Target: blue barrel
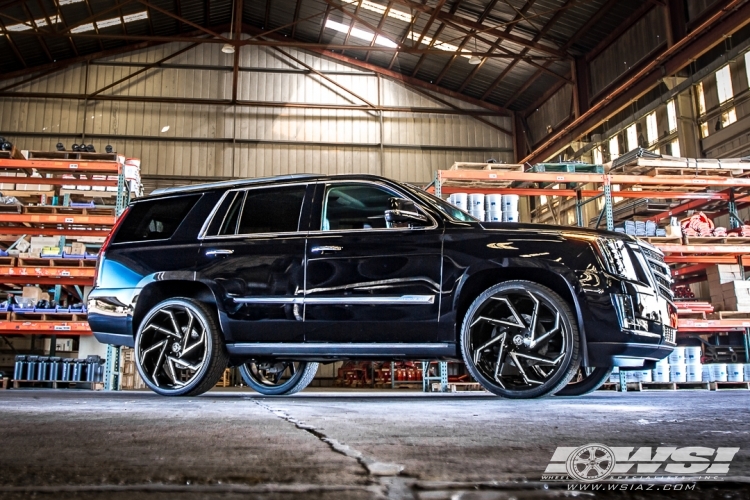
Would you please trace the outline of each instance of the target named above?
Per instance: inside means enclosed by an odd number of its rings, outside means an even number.
[[[24,372],[26,367],[27,359],[27,355],[17,355],[15,359],[14,376],[14,380],[22,380]]]
[[[54,381],[59,380],[60,374],[61,357],[49,357],[49,380]]]
[[[72,371],[72,367],[74,360],[70,358],[64,358],[62,361],[62,372],[61,381],[66,381],[66,382],[71,380]]]
[[[35,380],[39,356],[35,355],[27,355],[27,369],[25,375],[25,380]]]
[[[36,380],[41,381],[46,381],[48,374],[49,356],[39,356],[38,361],[37,369]]]
[[[85,359],[73,359],[73,369],[71,379],[74,383],[82,380],[82,372],[84,368]]]
[[[96,376],[98,367],[102,361],[101,357],[97,355],[89,355],[86,359],[86,382],[96,382],[97,377]]]

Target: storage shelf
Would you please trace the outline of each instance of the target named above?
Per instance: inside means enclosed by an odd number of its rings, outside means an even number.
[[[79,215],[57,214],[23,214],[1,213],[0,218],[3,222],[38,224],[57,224],[80,225],[88,225],[111,226],[115,224],[115,216],[95,215]],[[34,229],[30,228],[26,233],[34,233]],[[0,234],[4,228],[0,228]]]
[[[87,321],[26,321],[0,320],[0,334],[37,335],[58,335],[63,334],[67,336],[86,336],[93,335]]]
[[[698,333],[722,332],[729,331],[738,331],[743,332],[750,327],[750,318],[742,319],[690,319],[684,318],[678,320],[678,332],[683,333],[691,332]]]
[[[70,160],[47,160],[39,159],[35,160],[7,159],[0,159],[0,169],[29,170],[34,169],[41,173],[52,172],[79,173],[116,175],[120,173],[122,165],[118,162],[114,161],[92,161]]]

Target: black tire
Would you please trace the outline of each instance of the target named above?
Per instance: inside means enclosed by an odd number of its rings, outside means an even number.
[[[273,360],[266,362],[257,363],[253,361],[242,364],[239,370],[244,381],[252,389],[264,395],[290,395],[300,391],[307,387],[313,379],[318,369],[318,362],[301,362],[297,363]],[[275,380],[270,380],[267,376],[268,369],[262,368],[266,366],[275,370],[274,375],[278,375]],[[283,381],[281,377],[288,372],[292,375]]]
[[[569,383],[555,394],[557,396],[580,396],[591,393],[603,385],[609,378],[614,367],[595,367],[587,374],[582,366],[577,374],[578,380],[574,377]]]
[[[492,286],[477,297],[469,308],[464,318],[460,334],[461,352],[465,363],[472,376],[490,392],[503,397],[517,399],[534,398],[556,393],[566,385],[575,374],[580,364],[579,333],[575,317],[568,303],[552,290],[542,285],[530,281],[514,280]]]
[[[166,300],[159,303],[150,310],[141,323],[135,341],[135,358],[138,371],[144,382],[152,391],[165,396],[197,396],[213,388],[221,377],[228,363],[228,357],[215,312],[205,305],[193,299],[181,297]],[[194,343],[188,345],[192,338]],[[157,357],[154,361],[154,356],[158,351]]]

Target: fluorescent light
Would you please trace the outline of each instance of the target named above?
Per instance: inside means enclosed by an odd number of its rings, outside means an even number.
[[[145,11],[140,12],[123,16],[122,20],[126,23],[132,22],[140,20],[148,19],[148,12]],[[96,27],[99,29],[122,24],[121,17],[106,19],[107,20],[96,21]],[[89,23],[84,25],[78,26],[70,30],[73,33],[80,33],[94,30],[94,23]]]
[[[454,53],[458,51],[460,47],[445,42],[435,41],[433,48],[444,51]],[[409,33],[409,39],[415,41],[419,40],[421,34],[413,31]],[[421,43],[425,45],[429,46],[432,41],[431,37],[425,36],[422,39]],[[472,57],[469,51],[465,49],[461,49],[461,51],[467,54],[460,54],[461,56],[471,60]]]
[[[85,0],[58,0],[58,2],[60,6],[83,2]]]
[[[387,7],[384,5],[378,4],[367,0],[363,0],[361,4],[361,8],[382,14],[384,14]],[[388,12],[388,16],[408,23],[412,21],[412,17],[409,13],[399,10],[391,8],[392,9]],[[354,4],[358,4],[360,0],[342,0],[343,3]]]
[[[353,27],[351,30],[351,36],[368,42],[372,42],[374,37],[376,45],[392,48],[397,48],[397,44],[394,42],[380,35],[375,36],[375,34]],[[326,27],[344,33],[348,33],[350,29],[350,25],[343,24],[329,19],[326,23]]]
[[[31,22],[24,23],[11,25],[6,26],[6,31],[14,31],[16,32],[29,30],[34,29]],[[46,18],[39,18],[41,19],[36,19],[32,22],[39,28],[47,26],[47,22]],[[61,22],[58,16],[52,16],[49,21],[53,24]]]

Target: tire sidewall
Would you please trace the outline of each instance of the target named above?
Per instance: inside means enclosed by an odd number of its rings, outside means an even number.
[[[591,374],[580,381],[567,385],[555,394],[557,396],[581,396],[587,394],[596,390],[604,384],[609,377],[614,367],[595,367],[593,372]]]
[[[248,366],[248,362],[240,365],[239,370],[242,377],[246,384],[252,389],[261,394],[270,396],[277,395],[285,395],[292,392],[296,392],[295,389],[305,376],[310,365],[308,362],[300,362],[302,369],[298,369],[294,376],[281,386],[273,387],[262,384],[255,380]]]
[[[518,292],[523,293],[530,291],[542,294],[547,301],[553,304],[558,309],[565,327],[566,344],[572,347],[575,340],[574,335],[579,335],[567,315],[556,302],[562,299],[550,294],[546,287],[542,287],[531,282],[523,282],[515,281],[496,284],[486,290],[474,300],[464,317],[460,335],[461,353],[468,370],[475,379],[489,391],[499,396],[514,399],[534,398],[547,395],[555,389],[566,376],[570,377],[570,365],[575,354],[572,348],[567,349],[565,357],[562,362],[564,369],[558,369],[553,377],[542,385],[532,389],[522,391],[505,389],[498,386],[496,381],[489,379],[482,374],[478,368],[474,366],[470,343],[470,323],[479,308],[483,306],[489,298],[498,293],[505,292]]]
[[[214,333],[211,328],[210,322],[203,310],[195,305],[191,300],[176,298],[163,301],[152,308],[140,324],[135,341],[135,347],[134,351],[137,370],[142,379],[149,389],[158,394],[166,396],[180,396],[189,392],[201,384],[209,369],[210,361],[212,357],[215,346],[214,339]],[[177,305],[182,306],[190,310],[198,318],[206,332],[205,340],[206,344],[206,348],[205,359],[200,371],[193,379],[191,383],[179,389],[173,390],[167,390],[152,383],[149,376],[145,375],[141,366],[140,350],[140,342],[143,330],[148,323],[162,308]]]

